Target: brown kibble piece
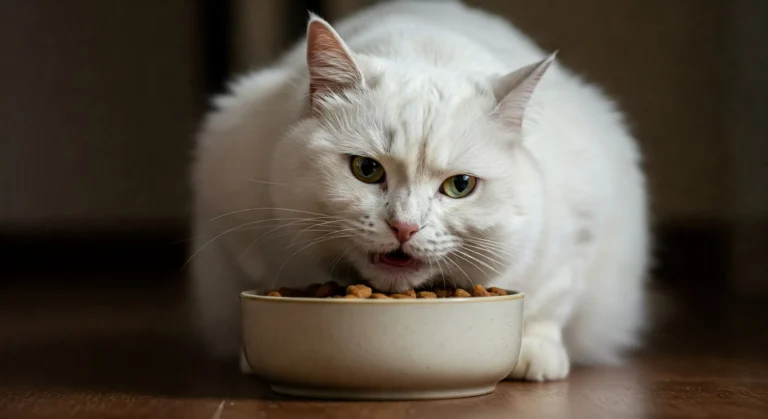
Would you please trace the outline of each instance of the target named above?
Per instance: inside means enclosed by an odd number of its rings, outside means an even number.
[[[278,292],[284,297],[301,297],[305,296],[304,292],[301,290],[293,288],[282,287],[276,292]]]
[[[347,287],[346,291],[348,296],[351,295],[355,296],[357,298],[366,298],[370,297],[372,293],[372,289],[365,285],[357,284],[359,285],[351,285]]]
[[[458,298],[471,297],[471,294],[465,290],[459,288],[454,291],[453,296],[454,297]]]
[[[476,285],[469,291],[460,288],[456,289],[451,288],[445,289],[438,288],[416,292],[413,288],[392,295],[380,292],[374,292],[369,284],[355,284],[344,287],[332,281],[321,284],[317,283],[309,286],[302,290],[284,287],[279,289],[268,291],[264,295],[275,297],[304,297],[327,298],[368,299],[411,299],[460,298],[495,296],[501,296],[509,294],[506,290],[496,287],[491,287],[487,289],[481,285]]]
[[[317,291],[317,290],[323,285],[319,283],[315,283],[306,288],[306,290],[305,294],[308,296],[313,297],[315,296]]]
[[[472,296],[479,297],[483,297],[492,295],[481,285],[477,284],[478,285],[475,285],[472,291]]]
[[[318,298],[323,298],[327,297],[332,296],[338,293],[340,286],[334,282],[327,282],[323,284],[315,291],[314,296]]]

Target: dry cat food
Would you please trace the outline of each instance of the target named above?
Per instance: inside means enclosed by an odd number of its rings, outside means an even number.
[[[322,284],[313,284],[304,290],[291,288],[282,288],[268,292],[266,296],[277,297],[294,297],[327,298],[368,299],[426,299],[480,297],[508,295],[504,289],[493,287],[487,289],[481,285],[475,285],[471,291],[458,288],[422,290],[418,291],[411,289],[397,293],[386,293],[376,292],[370,287],[364,284],[351,285],[345,288],[333,282],[329,282]]]

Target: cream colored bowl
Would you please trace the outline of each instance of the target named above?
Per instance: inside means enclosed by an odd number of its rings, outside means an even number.
[[[292,396],[343,399],[428,399],[464,397],[490,393],[514,368],[520,352],[523,323],[523,294],[472,298],[393,300],[361,300],[265,297],[254,291],[241,293],[245,358],[253,372],[269,381],[275,392]]]

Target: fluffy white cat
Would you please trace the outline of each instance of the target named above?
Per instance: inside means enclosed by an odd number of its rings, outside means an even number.
[[[338,23],[335,29],[317,16],[309,20],[307,38],[271,67],[253,72],[233,85],[229,94],[216,100],[217,110],[209,116],[200,135],[194,168],[195,234],[192,287],[202,335],[215,353],[235,355],[239,349],[239,292],[245,289],[308,285],[314,282],[367,280],[380,289],[393,291],[442,282],[468,287],[478,283],[526,292],[526,318],[521,358],[510,378],[545,381],[567,377],[571,363],[613,363],[635,343],[644,317],[644,280],[648,249],[646,194],[638,149],[614,105],[599,90],[577,79],[506,21],[456,2],[398,1],[379,4]]]

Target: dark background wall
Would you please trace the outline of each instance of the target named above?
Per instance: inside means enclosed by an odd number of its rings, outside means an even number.
[[[308,8],[335,20],[373,1],[357,0],[298,1],[194,1],[0,0],[0,215],[1,249],[32,264],[47,260],[44,252],[31,253],[55,237],[62,246],[93,236],[120,241],[128,235],[144,245],[119,249],[124,252],[167,249],[146,244],[185,238],[190,190],[186,179],[192,136],[206,105],[206,95],[222,89],[225,77],[268,62],[301,34]],[[582,0],[474,0],[468,2],[505,15],[547,49],[560,49],[563,62],[589,79],[600,83],[623,107],[645,153],[659,240],[658,252],[662,268],[675,270],[694,285],[698,275],[715,270],[729,273],[709,285],[749,292],[766,291],[768,272],[763,256],[768,248],[767,130],[764,115],[768,115],[768,28],[768,3],[760,0]],[[184,246],[175,246],[169,261],[177,262]],[[705,257],[707,262],[692,268],[689,257]],[[70,253],[52,252],[67,261]]]

